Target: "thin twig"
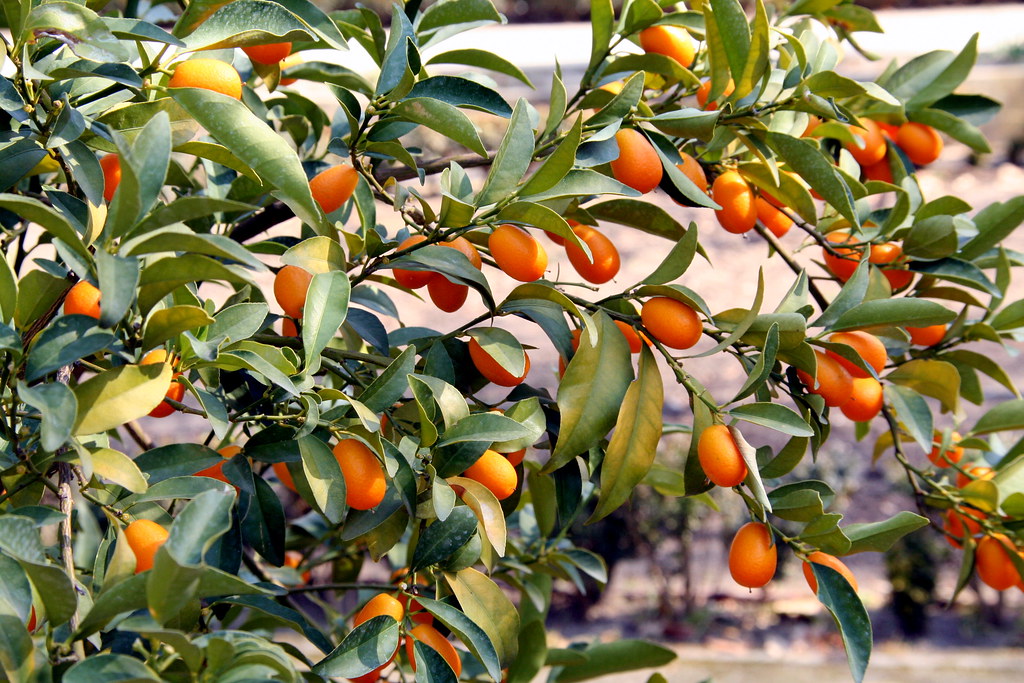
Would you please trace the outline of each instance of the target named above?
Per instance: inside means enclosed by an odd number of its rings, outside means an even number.
[[[779,241],[775,236],[762,225],[758,223],[755,228],[759,235],[767,241],[796,275],[800,275],[804,270],[796,261],[794,257]],[[820,291],[815,283],[808,278],[808,291],[818,304],[823,312],[829,306],[829,302]]]

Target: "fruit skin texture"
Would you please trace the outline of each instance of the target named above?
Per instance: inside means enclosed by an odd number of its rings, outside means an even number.
[[[911,338],[911,342],[915,345],[928,347],[933,346],[941,342],[946,333],[946,324],[938,324],[930,326],[918,328],[918,327],[905,327]]]
[[[883,391],[881,383],[872,377],[866,378],[854,378],[852,391],[849,400],[840,406],[842,412],[850,420],[856,422],[868,422],[879,414],[883,406]]]
[[[517,467],[524,460],[526,453],[526,448],[525,448],[512,452],[503,454],[506,459],[513,467]]]
[[[76,314],[88,316],[98,320],[101,312],[100,306],[101,294],[99,289],[85,280],[80,280],[68,290],[64,302],[64,315]]]
[[[136,558],[136,574],[152,569],[155,555],[160,547],[166,542],[169,532],[160,525],[150,520],[140,519],[129,524],[124,531],[126,539]]]
[[[498,500],[504,500],[513,494],[518,484],[518,476],[511,462],[503,456],[495,451],[487,449],[475,463],[465,470],[462,476],[480,483],[493,493]]]
[[[355,439],[341,439],[332,450],[340,466],[346,484],[346,501],[349,507],[358,510],[368,510],[377,506],[384,499],[387,484],[384,470],[376,456],[366,445]]]
[[[532,282],[542,277],[547,267],[548,261],[547,253],[537,240],[525,230],[510,224],[502,224],[488,238],[488,246],[495,261],[500,269],[514,279],[524,282]]]
[[[950,444],[943,454],[942,449],[942,435],[937,433],[934,441],[932,450],[928,454],[928,458],[935,466],[942,467],[948,467],[961,461],[965,450],[957,444],[961,439],[960,433],[954,432],[951,435]]]
[[[472,362],[481,375],[491,382],[500,386],[509,387],[516,386],[524,381],[530,369],[530,362],[529,355],[525,353],[525,364],[523,374],[517,377],[500,365],[479,343],[475,338],[471,338],[469,345],[469,351]]]
[[[759,196],[755,200],[755,205],[757,218],[775,237],[780,238],[787,234],[794,224],[791,218],[763,198]]]
[[[146,354],[140,361],[139,365],[147,365],[169,362],[167,351],[163,349],[154,349]],[[185,389],[184,385],[174,381],[174,378],[180,375],[180,373],[174,373],[169,387],[165,395],[166,397],[176,401],[181,402],[184,397]],[[163,401],[150,411],[149,416],[159,418],[166,417],[174,413],[175,408],[165,401]]]
[[[369,600],[360,610],[353,619],[353,626],[357,627],[363,623],[375,617],[385,615],[390,616],[400,623],[405,613],[405,609],[401,603],[394,597],[386,593],[381,593]]]
[[[280,62],[291,54],[292,46],[292,42],[281,42],[262,45],[258,45],[243,47],[242,50],[253,62],[265,65],[275,64]]]
[[[997,590],[1002,591],[1014,586],[1020,579],[1010,557],[1009,552],[1016,552],[1011,541],[1004,534],[997,534],[993,536],[987,536],[979,541],[976,551],[975,562],[976,571],[980,580],[987,585]]]
[[[702,166],[694,157],[684,152],[680,152],[682,163],[677,164],[677,168],[685,175],[702,191],[706,193],[709,186],[706,175]]]
[[[812,563],[826,566],[839,572],[847,581],[856,593],[859,590],[858,583],[855,576],[849,568],[840,560],[836,557],[827,553],[820,551],[816,551],[808,555],[807,560],[803,562],[803,573],[807,582],[813,593],[817,594],[817,580],[811,567]]]
[[[747,182],[735,171],[726,171],[715,179],[712,186],[712,197],[723,208],[715,211],[716,215],[721,226],[728,232],[735,234],[741,234],[747,232],[753,228],[757,219],[757,212],[754,193]]]
[[[748,522],[737,531],[729,550],[729,568],[731,576],[739,585],[750,588],[758,588],[767,584],[774,576],[777,565],[777,548],[771,544],[771,537],[766,525],[756,522]]]
[[[665,25],[658,25],[647,28],[640,32],[639,39],[642,48],[648,53],[655,53],[664,55],[674,59],[686,68],[692,65],[696,52],[694,42],[686,30],[680,27]]]
[[[282,462],[277,462],[272,465],[272,468],[279,481],[287,488],[293,492],[298,492],[292,476],[287,467],[286,463]]]
[[[641,318],[644,325],[653,337],[672,349],[687,349],[693,346],[700,340],[703,330],[700,320],[695,311],[684,303],[667,297],[654,297],[644,303],[641,310]]]
[[[615,136],[619,151],[618,157],[610,162],[612,174],[616,180],[642,193],[647,193],[657,187],[663,177],[663,170],[660,158],[653,146],[642,133],[634,129],[620,129]]]
[[[393,271],[393,275],[396,281],[401,285],[410,289],[417,289],[427,285],[436,274],[430,271],[417,271],[395,268]],[[399,251],[407,249],[428,240],[425,236],[416,234],[407,238],[400,243],[398,247]]]
[[[225,462],[243,450],[238,445],[229,445],[218,450],[218,453],[223,457],[223,461],[196,473],[194,476],[199,476],[206,477],[229,483],[226,477],[223,473],[223,466]]]
[[[835,360],[819,350],[814,351],[817,362],[817,369],[815,379],[802,370],[797,370],[797,375],[807,388],[808,393],[820,395],[829,407],[839,407],[848,400],[853,389],[853,379],[843,366]]]
[[[429,296],[437,308],[445,312],[454,312],[460,309],[467,299],[469,289],[467,285],[452,282],[442,275],[437,274],[428,281],[427,286]]]
[[[914,122],[906,122],[899,127],[895,141],[913,163],[919,166],[923,166],[931,163],[938,159],[943,149],[944,143],[938,132],[933,128],[927,125]]]
[[[340,164],[320,172],[310,180],[310,189],[313,197],[327,215],[341,207],[352,195],[357,185],[359,176],[357,171],[350,164]]]
[[[836,332],[829,337],[830,342],[847,345],[853,348],[866,365],[873,368],[876,374],[880,374],[884,368],[888,357],[884,345],[879,338],[864,331]],[[826,353],[841,365],[855,378],[867,378],[871,375],[847,359],[830,350]]]
[[[457,678],[461,675],[462,665],[457,651],[454,647],[436,628],[428,624],[420,624],[409,631],[405,643],[407,653],[411,666],[415,672],[416,668],[414,649],[414,640],[417,640],[437,651],[447,662],[452,668]]]
[[[698,441],[698,457],[702,468],[710,480],[719,487],[731,487],[736,486],[746,478],[748,471],[737,444],[729,429],[725,425],[717,424],[707,427],[701,434]]]
[[[104,188],[103,195],[106,202],[111,202],[119,185],[122,173],[119,156],[116,154],[108,154],[100,159],[99,162],[103,173],[104,183]]]
[[[608,282],[618,273],[620,266],[620,256],[614,244],[602,233],[592,227],[584,225],[572,228],[578,238],[587,245],[591,252],[593,260],[589,258],[582,249],[569,242],[565,243],[566,253],[573,267],[582,278],[594,284],[602,284]]]
[[[301,267],[290,265],[285,265],[276,273],[273,287],[276,300],[286,314],[291,318],[301,319],[308,289],[313,275]]]
[[[877,123],[869,119],[861,119],[864,127],[850,126],[850,131],[862,140],[856,143],[843,143],[845,147],[862,167],[874,165],[884,158],[887,150],[885,140]]]
[[[197,58],[180,62],[176,67],[174,72],[167,85],[172,88],[179,87],[193,87],[211,90],[241,100],[242,84],[240,76],[233,66],[220,60],[204,58]]]

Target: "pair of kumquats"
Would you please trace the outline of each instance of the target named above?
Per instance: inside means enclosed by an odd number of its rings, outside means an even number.
[[[734,581],[743,587],[752,588],[759,588],[768,584],[775,575],[778,560],[777,547],[773,542],[770,530],[766,524],[758,522],[749,522],[740,528],[735,535],[729,549],[728,562],[730,573]],[[859,589],[856,578],[847,565],[833,555],[820,551],[814,551],[807,555],[803,562],[803,573],[812,592],[817,593],[818,585],[811,565],[816,564],[829,567],[842,575],[856,593]]]
[[[796,373],[809,392],[821,396],[827,406],[840,408],[851,421],[860,422],[871,420],[881,411],[883,404],[883,393],[881,383],[861,366],[830,349],[823,352],[819,350],[814,351],[817,366],[815,377],[800,369]],[[837,332],[829,337],[830,342],[849,346],[866,366],[870,367],[877,376],[883,370],[888,357],[885,347],[877,337],[862,331]]]
[[[857,244],[857,239],[846,231],[836,231],[828,234],[825,238],[829,244],[822,247],[823,259],[830,272],[840,281],[845,282],[852,277],[865,253],[865,245]],[[880,244],[872,244],[866,247],[869,263],[877,266],[888,281],[894,292],[906,288],[913,280],[914,272],[907,269],[901,246],[894,241]]]

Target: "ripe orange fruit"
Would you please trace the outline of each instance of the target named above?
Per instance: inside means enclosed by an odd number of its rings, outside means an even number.
[[[524,381],[530,369],[529,353],[525,355],[525,364],[523,374],[517,377],[500,365],[479,343],[475,338],[471,338],[469,345],[469,351],[471,359],[478,372],[491,382],[500,386],[509,387],[516,386]]]
[[[282,336],[287,337],[299,337],[299,331],[295,321],[291,318],[286,317],[282,319]]]
[[[301,319],[309,286],[313,276],[311,273],[300,267],[292,265],[285,265],[276,273],[273,288],[276,300],[286,314],[291,318]]]
[[[592,227],[583,225],[572,228],[577,237],[588,246],[592,255],[589,259],[582,249],[571,243],[565,243],[566,253],[573,267],[582,278],[594,284],[602,284],[609,281],[618,273],[620,266],[620,256],[614,244],[602,233]]]
[[[309,183],[312,195],[325,213],[329,214],[341,207],[352,195],[358,183],[359,174],[351,165],[343,163],[322,171],[312,178]]]
[[[683,162],[677,164],[677,168],[692,182],[702,191],[706,193],[709,185],[707,179],[705,171],[699,162],[692,156],[683,152],[679,152]]]
[[[410,289],[417,289],[427,285],[430,280],[435,276],[435,273],[428,271],[417,271],[394,268],[393,275],[396,281],[401,285]],[[399,251],[407,249],[428,240],[424,235],[412,235],[401,242],[398,247]]]
[[[526,447],[513,452],[503,454],[504,456],[513,467],[517,467],[524,460],[526,452]]]
[[[297,492],[293,477],[288,469],[287,464],[283,462],[277,462],[272,465],[272,468],[279,481],[287,488],[293,492]]]
[[[861,171],[866,180],[874,180],[894,184],[894,180],[890,166],[887,158],[884,155],[881,160],[871,165],[862,167]]]
[[[804,131],[801,135],[801,137],[807,137],[811,135],[817,127],[824,122],[820,117],[814,115],[810,115],[809,119]]]
[[[946,511],[943,528],[946,533],[946,539],[953,547],[962,548],[963,540],[968,536],[975,537],[981,534],[982,530],[981,522],[986,518],[985,514],[979,510],[962,506]]]
[[[524,282],[531,282],[543,277],[548,261],[547,253],[537,240],[524,229],[510,224],[503,224],[494,230],[488,239],[488,246],[495,261],[500,269],[514,279]]]
[[[840,406],[848,400],[853,390],[853,378],[837,361],[819,350],[814,351],[817,363],[816,377],[812,379],[810,375],[802,370],[797,370],[797,375],[807,388],[808,393],[816,394],[822,396],[827,406],[834,407]]]
[[[513,465],[504,457],[495,451],[487,449],[475,463],[465,470],[462,476],[477,481],[493,493],[498,500],[504,500],[515,492],[518,481],[518,477]]]
[[[899,126],[879,120],[875,120],[875,122],[884,136],[894,141],[898,132]]]
[[[840,573],[847,581],[856,593],[859,589],[858,584],[855,576],[849,568],[843,562],[833,555],[819,551],[815,551],[809,554],[802,567],[805,578],[813,593],[817,594],[817,580],[811,567],[812,563],[826,566]]]
[[[290,55],[280,62],[279,67],[282,72],[289,68],[303,63],[303,56],[299,53]],[[285,86],[295,83],[298,79],[293,77],[284,77],[283,74],[278,84]]]
[[[927,125],[914,122],[906,122],[899,127],[895,140],[896,143],[913,163],[919,166],[927,165],[938,159],[942,152],[944,143],[938,132],[933,128]]]
[[[31,633],[35,631],[37,624],[37,617],[34,605],[30,607],[30,611],[29,618],[26,625],[27,630]]]
[[[345,481],[347,506],[359,510],[368,510],[377,506],[385,496],[387,484],[385,473],[381,464],[374,452],[361,442],[355,439],[342,439],[333,447],[333,452],[339,464]]]
[[[645,327],[654,338],[673,349],[687,349],[693,346],[700,340],[703,330],[701,322],[695,311],[685,303],[666,297],[653,297],[644,303],[641,310],[641,319]]]
[[[110,202],[113,198],[121,179],[121,168],[119,156],[116,154],[107,154],[99,160],[102,171],[104,180],[104,189],[103,194],[105,201]]]
[[[626,340],[632,354],[640,353],[642,346],[644,342],[641,337],[633,327],[623,321],[617,320],[613,320],[614,324],[619,328]],[[578,337],[574,341],[578,348]]]
[[[663,171],[661,161],[654,147],[642,133],[635,129],[624,128],[618,131],[615,136],[619,151],[618,157],[610,162],[613,178],[642,193],[650,192],[661,182]]]
[[[735,234],[741,234],[753,229],[757,219],[757,212],[754,193],[748,184],[738,172],[730,170],[718,176],[714,181],[712,187],[712,197],[723,208],[715,211],[716,215],[721,226],[728,232]]]
[[[242,81],[237,71],[229,64],[220,60],[205,58],[195,58],[178,63],[167,85],[172,88],[181,87],[193,87],[211,90],[241,100],[242,88]]]
[[[154,349],[143,356],[138,365],[146,365],[172,362],[165,349]],[[185,391],[185,386],[175,381],[175,378],[181,373],[174,373],[165,397],[181,403],[184,397]],[[174,413],[175,409],[173,406],[165,401],[163,401],[149,412],[149,416],[159,418],[166,417]]]
[[[702,468],[707,476],[715,485],[723,487],[731,487],[736,486],[744,480],[748,473],[748,469],[737,444],[729,429],[725,425],[717,424],[708,427],[702,431],[698,441],[698,457]]]
[[[467,300],[469,288],[467,285],[452,282],[442,275],[438,275],[427,282],[428,293],[431,299],[438,309],[449,313],[457,311]]]
[[[920,328],[907,326],[905,329],[910,335],[912,344],[916,345],[929,347],[940,343],[945,336],[947,328],[945,324],[939,324]]]
[[[844,146],[861,166],[872,166],[884,158],[887,150],[885,140],[876,122],[870,119],[860,119],[865,127],[850,126],[849,130],[856,136],[860,138],[860,142],[850,143],[844,143]]]
[[[88,316],[98,320],[101,312],[100,306],[101,294],[99,289],[85,280],[80,280],[68,290],[64,302],[64,314],[69,315],[75,314]]]
[[[883,406],[883,389],[879,381],[871,377],[864,378],[853,378],[852,383],[852,390],[848,400],[840,406],[842,412],[850,420],[856,422],[868,422],[879,414]]]
[[[755,198],[755,204],[757,219],[776,237],[781,238],[791,229],[794,223],[792,219],[761,196]]]
[[[988,586],[1000,591],[1005,590],[1015,585],[1021,579],[1010,557],[1010,552],[1016,552],[1013,542],[1004,534],[983,537],[976,546],[975,565],[979,579]]]
[[[823,258],[827,267],[840,281],[846,282],[855,272],[862,254],[859,248],[836,247],[833,253],[823,247]],[[848,233],[841,231],[837,231],[828,234],[825,239],[834,244],[856,243],[858,240]]]
[[[642,30],[639,35],[640,43],[645,52],[661,54],[676,60],[684,67],[692,66],[696,52],[694,41],[686,30],[680,27],[667,25],[655,25]]]
[[[218,450],[218,453],[223,457],[223,461],[197,472],[194,476],[198,476],[212,478],[223,482],[228,483],[227,477],[223,474],[223,466],[225,462],[242,451],[241,447],[234,445],[228,445]]]
[[[289,550],[285,552],[284,562],[284,566],[294,569],[298,569],[301,565],[303,560],[303,555],[301,552],[294,550]],[[308,570],[301,573],[301,579],[303,583],[308,583],[311,578],[311,571]]]
[[[880,374],[884,368],[888,357],[884,345],[878,337],[863,331],[836,332],[829,337],[830,342],[851,346],[857,354],[869,367],[873,368],[876,374]],[[847,359],[832,351],[826,351],[827,355],[833,358],[841,365],[855,378],[862,378],[871,377],[868,373]]]
[[[777,564],[777,549],[772,543],[768,528],[764,523],[748,522],[737,531],[729,550],[729,568],[731,576],[739,585],[750,588],[758,588],[767,584],[774,576]]]
[[[463,253],[469,260],[472,265],[479,271],[482,267],[482,259],[477,249],[469,240],[462,236],[458,236],[449,241],[439,242],[440,246],[453,248]]]
[[[878,265],[887,265],[896,262],[901,258],[903,253],[901,245],[896,242],[887,242],[880,244],[871,244],[869,252],[869,262]]]
[[[708,111],[714,111],[718,109],[718,104],[714,101],[709,103],[708,99],[712,86],[712,81],[709,79],[702,83],[696,92],[696,98],[700,107]],[[735,84],[732,78],[730,78],[722,95],[724,97],[728,97],[735,91]]]
[[[245,53],[253,62],[265,65],[275,64],[280,62],[291,54],[292,42],[281,42],[261,45],[247,46],[242,48]]]
[[[169,532],[162,526],[148,519],[139,519],[129,524],[124,531],[126,539],[136,558],[136,574],[152,569],[155,555],[160,547],[166,542]]]
[[[888,281],[893,292],[899,291],[910,285],[914,278],[914,272],[904,268],[899,268],[895,269],[882,269],[882,274]]]
[[[943,439],[941,433],[936,433],[932,449],[928,455],[929,460],[936,466],[941,467],[948,467],[961,461],[965,450],[957,444],[961,439],[960,433],[954,432],[951,435],[950,446],[943,453],[942,446]]]
[[[406,651],[414,672],[416,668],[414,649],[414,639],[419,641],[438,652],[452,668],[457,679],[461,674],[462,666],[457,650],[436,628],[428,624],[420,624],[409,631],[405,641]]]
[[[357,627],[363,623],[375,617],[385,615],[390,616],[400,623],[405,615],[405,609],[401,602],[391,595],[384,593],[380,593],[368,601],[353,618],[353,627]]]
[[[967,466],[963,472],[958,472],[956,482],[958,487],[962,488],[974,481],[982,480],[982,481],[992,479],[996,473],[992,468],[986,465]]]
[[[352,683],[375,683],[380,680],[382,671],[392,662],[390,661],[381,666],[364,675],[347,679]]]

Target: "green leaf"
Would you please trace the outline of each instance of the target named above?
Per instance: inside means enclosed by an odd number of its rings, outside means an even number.
[[[390,661],[399,646],[399,622],[389,615],[380,615],[368,620],[349,632],[338,647],[313,667],[313,672],[321,676],[353,678],[362,676]]]
[[[987,411],[976,423],[968,434],[974,436],[996,432],[1016,430],[1024,428],[1024,399],[1015,399],[1000,403]]]
[[[729,415],[737,419],[760,425],[791,436],[804,437],[811,437],[814,433],[801,416],[790,408],[781,404],[773,403],[754,403],[737,406],[729,410]]]
[[[519,615],[511,601],[492,579],[472,568],[466,568],[454,574],[445,573],[445,578],[459,602],[462,611],[487,634],[493,644],[501,667],[506,667],[515,659],[518,647],[518,635],[520,623]]]
[[[608,643],[596,642],[589,645],[580,652],[581,657],[564,663],[564,667],[554,680],[558,683],[571,683],[634,670],[664,666],[675,660],[677,656],[675,652],[664,646],[646,641],[629,639],[621,639]]]
[[[208,325],[216,321],[203,309],[196,306],[181,305],[154,311],[146,320],[143,333],[142,350],[151,349],[184,332]]]
[[[860,225],[854,209],[852,195],[849,188],[835,167],[816,145],[803,139],[768,131],[764,136],[769,146],[802,178],[845,218],[854,226]]]
[[[506,118],[514,115],[512,108],[497,92],[475,81],[455,76],[442,75],[427,78],[416,83],[404,99],[420,98],[437,100],[456,107],[474,109]]]
[[[109,430],[146,415],[162,401],[171,382],[172,370],[168,363],[143,366],[127,365],[104,371],[73,388],[78,406],[78,413],[72,433],[76,435],[92,434]]]
[[[910,326],[919,327],[951,322],[956,317],[954,313],[936,302],[907,298],[880,299],[863,302],[844,313],[832,327],[832,331],[859,329],[868,330],[894,326]]]
[[[211,16],[203,21],[184,41],[188,50],[195,51],[232,48],[278,42],[299,42],[312,40],[313,36],[304,23],[278,3],[261,0],[234,0],[219,9]]]
[[[5,323],[9,323],[14,316],[17,303],[17,293],[18,287],[17,280],[9,263],[4,259],[0,259],[0,320]]]
[[[148,483],[136,463],[125,454],[110,448],[100,448],[90,451],[90,457],[94,474],[115,483],[134,493],[142,493],[148,489]]]
[[[600,313],[594,318],[599,332],[595,339],[589,331],[583,333],[578,350],[571,360],[559,385],[557,400],[561,417],[559,436],[550,459],[543,469],[543,473],[552,472],[587,450],[605,436],[615,423],[622,400],[633,377],[628,345],[620,331],[605,314]]]
[[[86,6],[68,2],[49,2],[35,7],[28,14],[24,30],[27,35],[45,33],[64,44],[79,57],[98,62],[121,62],[129,60],[128,51],[110,31],[100,17]]]
[[[231,512],[235,499],[234,492],[228,493],[222,490],[211,490],[200,494],[191,501],[177,514],[164,547],[173,559],[179,564],[185,566],[198,566],[202,561],[203,557],[217,539],[231,528]]]
[[[769,329],[765,341],[762,353],[758,356],[757,360],[740,389],[730,403],[738,401],[752,394],[762,387],[774,368],[776,356],[779,348],[779,331],[778,324],[773,323]]]
[[[469,333],[487,354],[491,356],[502,368],[517,377],[522,375],[525,370],[526,355],[522,346],[513,334],[504,329],[493,327],[471,329]]]
[[[477,529],[477,518],[472,510],[465,506],[456,506],[445,520],[436,520],[422,531],[413,553],[409,568],[413,571],[439,563],[446,559],[467,542]]]
[[[0,195],[0,209],[5,209],[28,221],[36,224],[51,235],[65,243],[88,262],[92,261],[92,256],[83,242],[81,237],[66,218],[54,209],[33,198],[4,193]]]
[[[905,103],[906,110],[911,111],[923,108],[952,93],[968,76],[977,58],[977,48],[978,34],[974,34],[959,54],[952,58],[952,53],[946,52],[951,58],[941,71],[937,73],[933,70],[918,75],[918,81],[923,87],[919,88]]]
[[[76,663],[65,672],[62,679],[68,683],[95,683],[99,681],[109,681],[113,683],[137,683],[143,681],[161,681],[160,676],[138,659],[122,654],[97,654]]]
[[[401,101],[390,110],[390,114],[398,119],[422,125],[466,147],[484,157],[488,156],[487,151],[480,139],[478,131],[470,119],[456,107],[438,100],[427,98],[412,98]]]
[[[627,389],[618,414],[614,433],[607,448],[601,467],[601,487],[597,506],[587,523],[593,523],[605,517],[620,506],[628,499],[636,485],[642,481],[653,464],[662,432],[662,415],[664,396],[662,379],[653,354],[647,346],[643,346],[640,355],[638,377]]]
[[[955,413],[958,409],[960,386],[960,375],[955,366],[945,361],[926,359],[915,359],[901,365],[884,377],[887,381],[913,389],[919,393],[939,400],[946,409]]]
[[[967,121],[947,112],[936,109],[923,109],[913,112],[910,116],[910,120],[930,126],[960,142],[970,147],[973,151],[983,154],[992,152],[983,132]]]
[[[322,234],[333,235],[333,229],[324,218],[322,212],[313,199],[306,176],[295,152],[286,140],[239,101],[225,95],[198,88],[176,88],[171,91],[172,97],[221,143],[255,171],[268,183],[277,189],[277,196],[303,221]]]
[[[687,229],[666,210],[647,201],[632,199],[615,199],[587,207],[587,212],[596,219],[611,222],[636,228],[644,232],[677,242],[686,235]],[[696,248],[697,252],[706,258],[707,256],[702,247],[698,244]]]
[[[683,275],[691,264],[699,246],[697,223],[692,221],[684,234],[675,244],[658,267],[641,282],[646,285],[657,285],[669,283]]]
[[[414,371],[416,359],[416,348],[411,344],[362,392],[358,398],[372,412],[378,413],[390,407],[401,398],[408,388],[408,375]]]
[[[198,234],[182,226],[168,226],[147,233],[122,244],[121,251],[134,256],[163,253],[179,253],[203,254],[228,261],[236,262],[259,272],[268,273],[266,266],[243,246],[231,238],[213,234]],[[205,205],[205,211],[200,215],[205,216],[212,212],[227,209],[223,205],[209,204],[200,204],[189,209],[197,210]],[[188,198],[184,198],[168,206],[174,206]],[[318,238],[312,238],[301,243],[302,245]],[[234,206],[248,206],[236,202]]]
[[[900,538],[929,524],[929,519],[907,511],[901,511],[894,516],[884,521],[870,523],[852,524],[844,527],[844,532],[852,543],[849,553],[868,552],[887,552]]]
[[[113,328],[124,316],[134,299],[140,275],[138,258],[115,256],[101,249],[96,252],[96,261],[98,273],[99,287],[103,294],[100,301],[101,311],[99,322],[103,327]]]
[[[837,571],[824,565],[812,563],[811,567],[818,584],[818,598],[833,616],[842,636],[853,678],[858,683],[863,680],[871,653],[872,643],[872,630],[869,616],[859,597],[844,577]]]
[[[926,451],[930,451],[933,438],[933,417],[926,401],[918,392],[910,388],[894,384],[886,383],[884,387],[885,398],[893,407],[897,417],[912,438]]]
[[[151,310],[159,300],[180,286],[191,282],[219,280],[243,284],[248,282],[248,277],[234,267],[226,265],[207,256],[196,254],[185,254],[177,257],[168,257],[148,262],[141,274],[138,298],[139,308],[144,312]]]
[[[723,71],[723,62],[737,85],[741,83],[750,56],[751,44],[751,32],[742,5],[736,0],[711,0],[704,7],[704,15],[707,41],[712,69],[712,90],[709,94],[709,99],[715,99],[723,93],[729,77],[719,78]]]
[[[569,131],[551,154],[546,158],[541,166],[532,174],[519,191],[520,196],[528,196],[549,190],[565,177],[575,164],[577,151],[582,137],[582,116],[578,116]]]
[[[32,382],[60,368],[112,346],[115,339],[114,335],[97,327],[95,319],[82,315],[60,316],[41,332],[30,349],[25,370],[26,381]]]
[[[496,680],[501,680],[501,667],[496,650],[490,638],[481,628],[462,612],[446,603],[418,596],[417,601],[440,622],[456,635],[482,663],[490,676]]]
[[[528,436],[534,434],[533,430],[506,416],[492,413],[475,413],[463,418],[441,435],[437,448],[465,442],[495,442],[508,441]]]
[[[312,504],[332,523],[339,524],[344,518],[347,510],[345,481],[337,459],[331,449],[321,440],[313,436],[305,436],[297,440],[301,463],[291,463],[287,466],[300,493],[304,493],[303,488],[308,489],[309,494],[302,497]]]
[[[588,74],[593,73],[596,68],[605,58],[609,51],[609,47],[614,31],[614,10],[611,0],[590,0],[590,11],[592,34],[591,52],[587,70]]]
[[[510,76],[522,82],[530,88],[534,87],[531,81],[521,69],[511,62],[489,51],[472,48],[450,50],[436,55],[427,60],[426,65],[439,64],[458,64],[483,68]]]
[[[338,332],[347,317],[351,288],[347,273],[339,271],[314,274],[309,286],[303,311],[302,338],[305,356],[306,372],[311,376],[319,370],[322,352]]]
[[[650,119],[650,123],[661,132],[677,137],[694,138],[704,141],[709,141],[713,138],[721,110],[709,111],[693,108],[683,108],[677,110],[661,113]]]
[[[1005,202],[996,202],[991,204],[974,216],[973,221],[979,233],[961,247],[959,254],[964,259],[973,260],[995,247],[1015,230],[1024,220],[1024,196],[1017,196]]]

